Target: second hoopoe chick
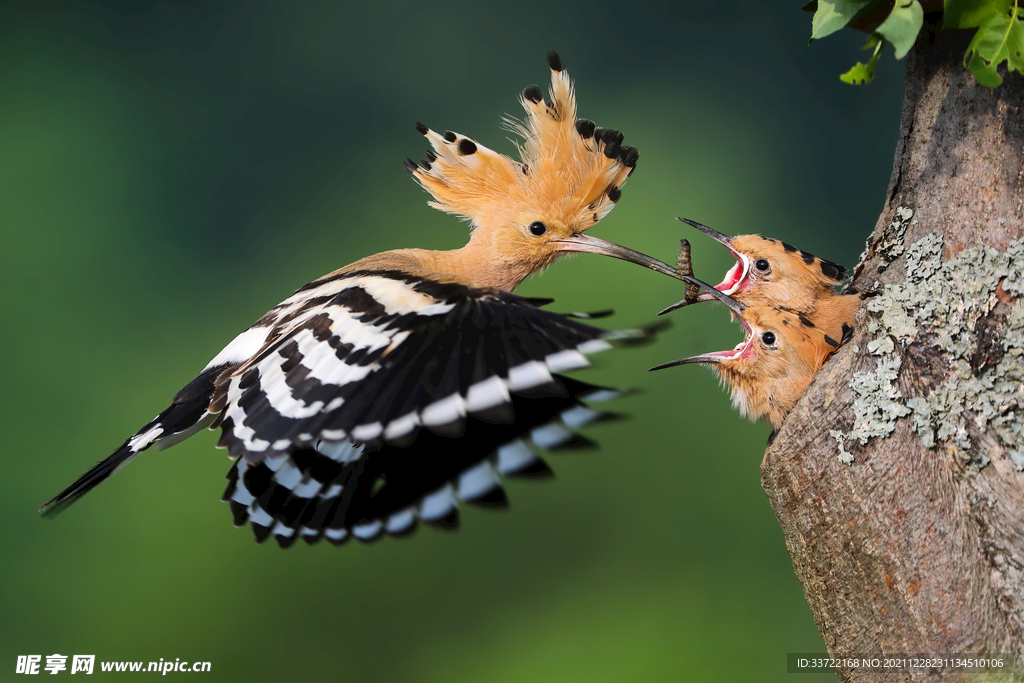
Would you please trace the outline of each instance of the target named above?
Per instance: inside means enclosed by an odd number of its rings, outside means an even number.
[[[550,53],[550,101],[533,85],[520,98],[528,117],[515,128],[524,137],[518,160],[499,154],[463,135],[416,126],[432,145],[426,161],[406,167],[433,198],[432,206],[468,219],[473,229],[467,246],[449,251],[401,249],[366,257],[303,286],[230,342],[160,413],[113,453],[42,507],[48,516],[71,504],[148,448],[164,449],[207,427],[222,430],[219,444],[235,459],[226,496],[238,525],[250,522],[259,542],[273,535],[283,547],[297,540],[335,542],[409,533],[419,521],[444,526],[454,523],[457,500],[497,504],[505,500],[498,476],[546,472],[538,452],[584,441],[574,430],[603,416],[585,404],[615,394],[557,374],[588,365],[584,354],[607,347],[605,332],[539,308],[538,302],[511,293],[522,280],[568,252],[595,251],[671,273],[665,264],[584,233],[607,215],[621,196],[621,186],[637,165],[638,151],[622,144],[623,134],[577,118],[573,86],[557,55]]]
[[[744,340],[733,349],[702,354],[672,361],[650,369],[657,370],[684,364],[699,363],[711,366],[729,389],[734,407],[753,421],[765,416],[776,431],[818,371],[845,339],[836,341],[798,314],[772,306],[748,306],[696,279],[688,278],[691,282],[704,288],[709,298],[715,298],[726,303],[741,322],[744,330]]]
[[[692,220],[677,218],[708,235],[727,248],[736,260],[736,264],[727,272],[722,282],[714,288],[749,307],[776,307],[793,313],[814,324],[833,340],[839,340],[852,329],[854,315],[861,302],[858,294],[837,294],[834,289],[846,278],[846,269],[842,266],[819,258],[779,240],[751,234],[730,237]],[[691,303],[713,300],[714,296],[710,291],[704,291],[691,300],[685,299],[661,312],[666,313]]]

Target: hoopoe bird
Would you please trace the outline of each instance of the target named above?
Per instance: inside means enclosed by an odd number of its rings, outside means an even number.
[[[846,270],[843,266],[824,260],[779,240],[751,234],[730,237],[692,220],[677,218],[683,222],[703,232],[727,248],[737,262],[727,273],[722,282],[714,288],[751,308],[764,307],[779,308],[801,316],[803,320],[817,326],[831,339],[839,341],[852,329],[854,316],[861,302],[859,294],[837,294],[834,289],[846,278]],[[663,314],[690,304],[716,298],[708,289],[694,298],[688,297],[663,310]]]
[[[699,363],[711,366],[730,391],[733,405],[743,415],[754,421],[766,416],[775,431],[779,428],[817,372],[846,339],[834,341],[821,329],[799,314],[777,307],[760,305],[748,306],[718,289],[688,276],[688,281],[704,289],[708,298],[718,299],[726,304],[740,321],[744,330],[744,339],[732,349],[693,356],[658,365],[652,371],[685,364]]]
[[[442,527],[456,524],[458,500],[501,506],[506,500],[498,476],[542,474],[549,470],[537,452],[584,441],[574,430],[605,415],[586,403],[612,397],[615,392],[558,374],[588,365],[586,354],[609,347],[604,331],[540,308],[544,302],[512,294],[522,280],[570,252],[597,252],[663,271],[672,269],[649,257],[584,233],[612,210],[640,155],[617,131],[577,118],[573,84],[556,54],[551,52],[549,102],[535,85],[523,90],[520,100],[527,118],[513,127],[522,137],[518,160],[495,152],[463,135],[416,126],[431,144],[425,162],[406,164],[414,179],[433,196],[429,205],[468,220],[472,227],[468,245],[447,252],[403,248],[366,257],[303,286],[230,342],[162,411],[114,452],[41,508],[48,516],[73,503],[148,448],[165,449],[207,427],[222,430],[218,445],[234,459],[226,494],[238,526],[250,523],[260,543],[271,535],[285,548],[299,538],[311,543],[325,537],[337,545],[352,537],[365,541],[412,532],[419,521]]]

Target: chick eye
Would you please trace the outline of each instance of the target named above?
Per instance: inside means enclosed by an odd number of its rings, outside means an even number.
[[[529,229],[532,234],[536,236],[542,236],[547,232],[547,228],[545,224],[539,221],[536,221],[530,224]]]
[[[773,346],[776,341],[776,337],[774,333],[770,332],[764,332],[761,338],[762,342],[767,346]]]
[[[754,264],[754,268],[760,272],[770,272],[770,265],[768,260],[762,258],[757,260]]]

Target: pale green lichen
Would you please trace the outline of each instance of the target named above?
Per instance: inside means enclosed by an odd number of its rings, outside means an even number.
[[[895,344],[892,337],[886,336],[869,342],[867,348],[869,353],[873,355],[883,355],[891,352],[895,350]]]
[[[855,414],[854,427],[846,436],[857,440],[863,446],[872,437],[888,436],[894,429],[898,418],[908,414],[912,411],[903,403],[901,394],[894,384],[902,361],[898,356],[879,358],[875,371],[855,372],[849,384],[854,393],[853,407]]]
[[[907,405],[913,412],[912,422],[914,430],[921,439],[926,448],[934,447],[935,443],[935,431],[931,420],[933,412],[929,402],[924,397],[913,397],[907,401]]]
[[[854,455],[845,450],[845,443],[847,436],[844,432],[836,430],[830,430],[830,436],[836,440],[838,444],[839,452],[838,458],[841,463],[851,465],[854,461]]]
[[[875,251],[879,256],[878,272],[882,272],[893,262],[904,253],[904,236],[914,214],[912,209],[905,207],[898,207],[891,222],[883,232],[881,237],[875,247]],[[862,264],[868,256],[868,250],[861,257]]]
[[[953,373],[945,382],[939,385],[927,396],[914,398],[908,404],[914,411],[914,427],[926,447],[933,447],[939,442],[952,440],[956,446],[964,451],[968,460],[976,460],[981,464],[987,464],[987,457],[973,457],[969,454],[972,444],[966,427],[965,416],[965,401],[975,392],[970,390],[970,383],[974,379],[969,364],[959,359]]]
[[[929,279],[941,266],[942,235],[930,234],[908,247],[906,259],[908,279],[914,282],[920,282]]]
[[[888,285],[866,303],[868,330],[875,338],[868,342],[867,351],[878,358],[876,370],[855,373],[849,384],[853,392],[854,425],[849,433],[831,432],[840,445],[840,461],[851,462],[853,457],[843,447],[846,438],[855,438],[863,445],[869,438],[891,434],[898,419],[911,414],[912,426],[925,447],[932,448],[945,441],[954,444],[972,464],[983,467],[989,462],[989,455],[974,449],[968,427],[994,432],[1019,470],[1024,470],[1024,306],[1014,305],[999,329],[1002,351],[975,371],[970,362],[978,350],[977,324],[989,315],[997,303],[997,286],[1013,296],[1024,296],[1024,240],[1014,241],[1003,253],[987,247],[968,248],[946,263],[941,261],[942,237],[932,233],[903,249],[902,236],[914,212],[901,206],[890,229],[900,239],[887,242],[888,254],[905,253],[907,280],[905,285]],[[900,352],[914,345],[923,345],[926,354],[936,354],[936,359],[947,364],[945,379],[925,395],[903,399],[895,385],[902,357]]]

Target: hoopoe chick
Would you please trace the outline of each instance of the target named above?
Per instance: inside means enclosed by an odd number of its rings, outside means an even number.
[[[684,364],[699,363],[711,366],[729,389],[734,407],[753,421],[766,417],[775,430],[779,428],[817,372],[842,343],[835,341],[800,315],[779,308],[767,306],[746,306],[737,300],[693,278],[691,281],[705,288],[709,295],[726,303],[739,319],[744,329],[744,339],[734,349],[703,354],[672,361],[650,369],[657,370]]]
[[[834,289],[846,278],[846,270],[843,266],[824,260],[781,241],[756,235],[744,235],[730,237],[694,221],[677,218],[708,235],[727,248],[737,262],[726,274],[723,281],[714,288],[749,307],[776,307],[795,313],[812,322],[833,340],[840,340],[853,326],[853,319],[861,301],[858,294],[837,294]],[[703,291],[692,302],[685,299],[661,312],[666,313],[691,303],[713,300],[714,296],[708,291]]]
[[[441,134],[417,124],[432,146],[425,162],[407,168],[432,197],[431,206],[467,218],[473,229],[467,246],[450,251],[399,249],[361,259],[299,289],[230,342],[162,411],[111,455],[42,507],[50,516],[80,498],[146,449],[170,447],[205,427],[221,429],[219,444],[235,459],[225,496],[239,525],[250,522],[259,542],[273,535],[282,546],[325,538],[334,543],[409,533],[419,521],[444,527],[455,523],[458,501],[500,505],[506,500],[498,477],[548,472],[539,452],[587,442],[574,430],[604,415],[587,404],[616,394],[558,374],[589,364],[584,354],[608,347],[604,331],[538,308],[541,302],[510,293],[522,280],[572,250],[603,253],[665,271],[669,266],[619,246],[584,234],[613,208],[639,156],[634,148],[622,146],[623,134],[577,119],[574,88],[557,55],[550,52],[551,84],[547,103],[535,85],[522,93],[527,119],[513,127],[524,139],[515,161],[453,131]]]

